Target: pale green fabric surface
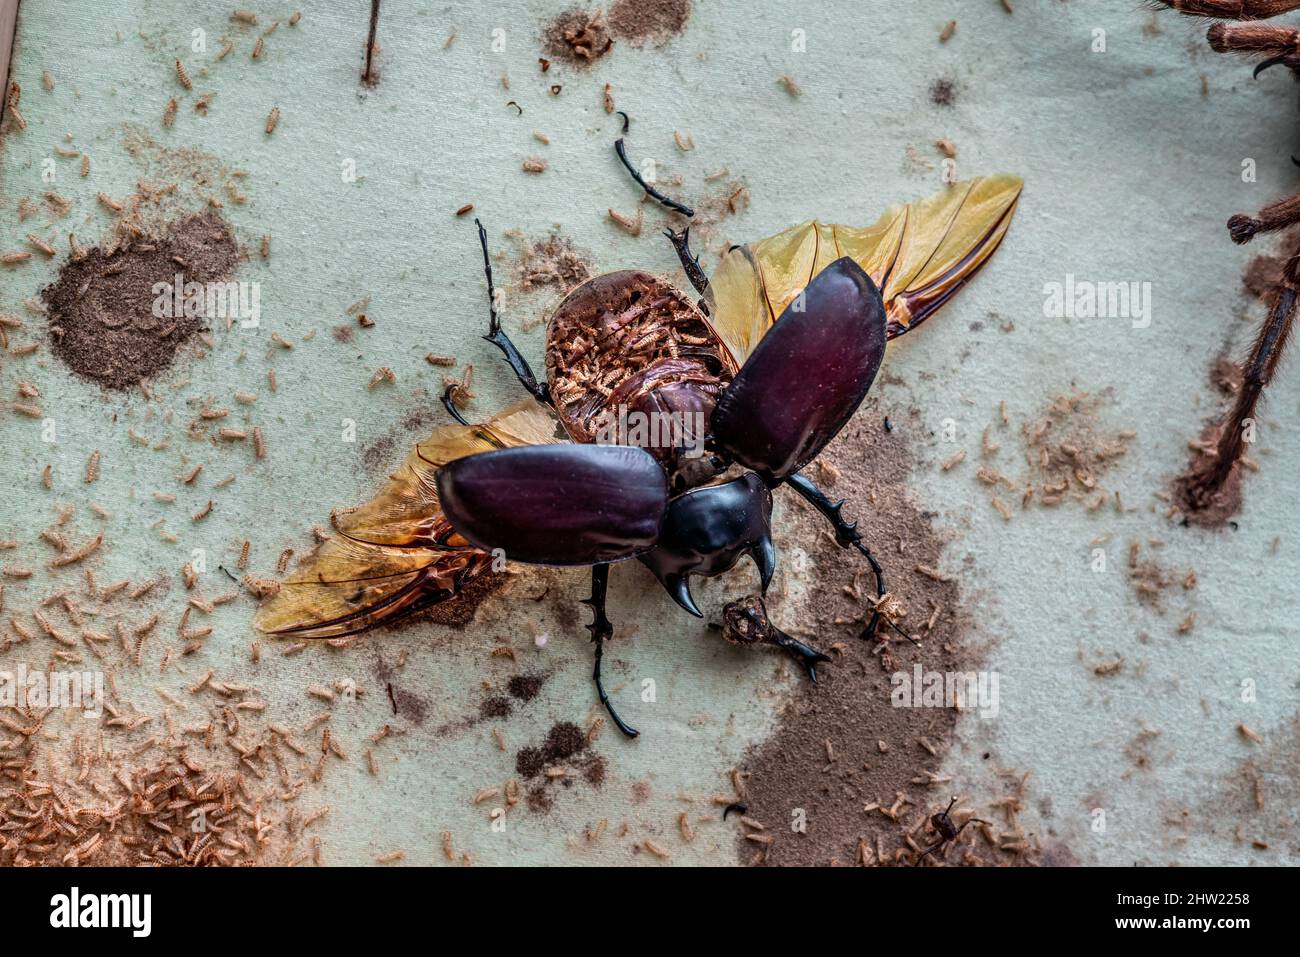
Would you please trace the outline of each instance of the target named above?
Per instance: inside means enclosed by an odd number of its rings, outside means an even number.
[[[1239,531],[1212,535],[1167,527],[1153,493],[1182,465],[1210,398],[1205,373],[1225,342],[1244,343],[1237,278],[1251,251],[1231,247],[1222,222],[1280,196],[1293,184],[1294,87],[1278,75],[1254,83],[1247,68],[1209,53],[1197,28],[1171,17],[1153,37],[1136,3],[1019,3],[1010,17],[995,2],[698,4],[685,34],[664,50],[619,48],[588,74],[536,70],[538,24],[554,4],[384,2],[380,87],[357,85],[366,6],[302,0],[303,23],[268,36],[265,60],[249,62],[247,34],[229,61],[197,74],[229,28],[227,3],[23,1],[15,66],[29,128],[5,138],[0,248],[23,248],[16,200],[41,193],[40,167],[68,133],[94,157],[91,178],[77,177],[75,160],[56,159],[58,191],[77,203],[58,229],[94,241],[110,220],[93,195],[126,196],[145,172],[122,151],[124,123],[247,171],[248,205],[225,208],[244,244],[273,234],[270,263],[254,259],[238,278],[262,282],[263,327],[255,338],[229,334],[179,389],[159,388],[156,401],[102,394],[49,359],[0,362],[6,400],[20,377],[36,382],[62,436],[52,450],[28,419],[0,416],[0,535],[42,527],[51,497],[38,488],[40,467],[55,462],[61,499],[107,507],[111,548],[101,580],[175,569],[198,547],[230,564],[243,537],[255,539],[254,568],[269,574],[281,547],[374,487],[360,453],[441,386],[426,351],[474,360],[481,413],[516,397],[510,372],[478,337],[487,321],[473,225],[450,214],[473,201],[498,248],[516,226],[532,237],[558,224],[604,268],[676,269],[670,247],[650,228],[634,239],[606,220],[606,207],[633,210],[637,194],[611,156],[616,123],[600,106],[605,81],[636,119],[630,143],[638,156],[656,155],[693,185],[722,164],[748,181],[753,206],[719,230],[732,242],[758,238],[805,218],[867,224],[887,205],[941,188],[933,139],[954,140],[960,176],[1005,170],[1025,177],[1026,192],[1008,240],[984,275],[925,330],[891,348],[888,363],[904,384],[877,387],[888,406],[920,405],[935,435],[914,437],[926,464],[978,444],[1001,399],[1019,419],[1070,388],[1114,395],[1107,417],[1140,435],[1112,478],[1138,512],[1036,511],[1004,524],[975,482],[920,468],[915,491],[955,536],[946,560],[955,573],[973,556],[966,601],[1003,681],[999,720],[968,720],[950,769],[960,782],[980,780],[979,751],[995,743],[1007,764],[1034,770],[1034,794],[1051,802],[1025,811],[1031,829],[1056,832],[1083,862],[1245,863],[1261,859],[1224,827],[1172,844],[1163,821],[1179,807],[1206,814],[1205,800],[1252,747],[1233,730],[1241,720],[1278,741],[1296,709],[1296,547],[1290,504],[1297,496],[1297,380],[1287,365],[1270,393]],[[484,654],[490,638],[509,636],[521,656],[555,672],[529,718],[537,738],[553,719],[584,715],[591,699],[586,633],[544,618],[547,649],[534,652],[528,625],[538,606],[490,601],[468,632],[415,629],[384,641],[384,657],[412,649],[403,681],[433,702],[437,714],[388,751],[377,781],[355,760],[329,778],[326,860],[359,863],[401,846],[412,863],[439,862],[442,829],[483,863],[630,859],[625,842],[574,851],[565,840],[599,817],[633,821],[638,835],[671,834],[681,791],[701,796],[725,790],[725,771],[776,719],[770,660],[732,652],[673,606],[640,567],[615,571],[610,615],[640,628],[616,649],[612,683],[645,735],[635,745],[604,741],[612,778],[602,793],[574,787],[546,819],[521,816],[499,835],[469,796],[514,773],[484,728],[439,740],[428,729],[477,708],[481,678],[510,672]],[[202,526],[187,518],[211,493],[195,488],[170,507],[151,499],[154,488],[174,489],[183,440],[164,453],[131,445],[124,426],[161,437],[163,409],[186,421],[193,399],[259,393],[247,420],[266,429],[271,455],[255,464],[247,448],[206,450],[208,480],[239,474]],[[292,721],[316,711],[303,688],[350,677],[373,692],[335,729],[359,743],[388,713],[369,643],[283,658],[271,650],[251,681]],[[1120,543],[1139,536],[1165,539],[1162,563],[1199,569],[1195,633],[1177,640],[1170,620],[1135,606]],[[1120,321],[1044,319],[1042,285],[1065,277],[1153,283],[1154,319],[1144,331]],[[204,655],[225,675],[248,674],[248,606],[224,607]],[[178,54],[188,60],[197,90],[218,92],[206,119],[185,105],[170,132],[160,125]],[[53,277],[56,266],[40,258],[0,274],[0,311],[13,312]],[[730,828],[715,826],[675,850],[674,863],[733,861]],[[547,297],[506,296],[505,311],[516,339],[540,367],[541,330],[518,335],[518,321],[543,313]],[[1156,767],[1130,776],[1123,745],[1144,727],[1161,729]],[[342,348],[328,334],[364,296],[378,325]],[[1122,654],[1146,670],[1100,684],[1077,658]],[[941,75],[957,80],[956,108],[933,108],[926,90]],[[1090,539],[1108,533],[1110,574],[1089,573]],[[1091,834],[1088,811],[1099,788],[1110,804],[1108,833]],[[81,481],[87,451],[102,449],[103,478],[90,488]],[[377,366],[392,367],[397,387],[365,388]],[[521,158],[538,155],[550,164],[539,178],[520,172]],[[582,573],[554,579],[576,599],[586,595]],[[929,173],[909,169],[908,145],[936,161]],[[192,29],[208,30],[208,54],[188,53]],[[645,677],[658,682],[657,705],[635,699]],[[1238,703],[1242,678],[1258,682],[1258,703]],[[630,804],[631,781],[651,782],[649,801]],[[672,130],[690,131],[697,150],[677,153]],[[1258,160],[1259,183],[1240,181],[1242,158]],[[149,525],[163,517],[180,542],[164,543]],[[1107,30],[1108,53],[1090,53],[1094,28]],[[807,53],[790,53],[791,30],[807,31]],[[262,132],[271,105],[283,111],[273,138]],[[786,71],[803,87],[796,99],[775,82]],[[339,441],[342,419],[356,420],[358,442]],[[946,46],[935,37],[952,16],[959,30]],[[947,418],[957,421],[957,447],[939,436]],[[358,182],[342,182],[340,163],[356,160]],[[290,353],[269,345],[274,331],[297,344]],[[519,721],[509,727],[512,751],[528,734]],[[291,12],[288,6],[259,9],[264,23]],[[271,365],[282,386],[274,396],[264,386]],[[489,46],[496,28],[506,30],[504,53]],[[402,433],[385,465],[404,455]],[[716,605],[722,588],[697,590]]]

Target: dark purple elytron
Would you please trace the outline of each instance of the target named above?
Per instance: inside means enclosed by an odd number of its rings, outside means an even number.
[[[570,293],[551,322],[547,382],[539,383],[494,316],[488,340],[500,347],[526,389],[554,408],[575,443],[527,446],[477,453],[448,463],[437,472],[436,487],[442,509],[454,530],[476,547],[525,563],[592,566],[594,675],[600,698],[623,733],[636,734],[615,712],[600,680],[601,651],[614,631],[605,610],[609,565],[633,557],[649,568],[683,609],[702,617],[689,589],[690,576],[719,576],[748,554],[757,565],[764,593],[776,568],[770,526],[773,487],[789,484],[833,523],[839,544],[857,549],[869,559],[883,596],[883,573],[853,526],[840,518],[840,503],[833,503],[800,472],[846,424],[869,391],[885,352],[887,316],[880,292],[865,271],[846,256],[821,270],[787,308],[738,369],[701,311],[668,285],[636,271],[602,276]],[[771,625],[759,597],[728,605],[723,632],[730,641],[775,643],[796,658],[815,682],[815,663],[830,660]],[[704,454],[687,458],[682,444],[669,448],[627,436],[625,422],[612,419],[614,404],[637,411],[696,412],[704,433],[686,435]],[[863,635],[875,634],[876,613]],[[622,444],[600,444],[603,434]]]

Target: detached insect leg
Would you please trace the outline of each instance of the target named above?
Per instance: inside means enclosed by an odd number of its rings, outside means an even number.
[[[485,230],[480,221],[476,218],[475,223],[477,227],[483,255],[485,275],[488,287],[490,318],[490,332],[484,339],[501,349],[507,361],[526,390],[541,402],[550,404],[549,388],[545,382],[539,383],[527,362],[503,330],[497,313],[492,271]]]
[[[762,643],[775,645],[791,655],[813,683],[817,682],[816,664],[832,661],[828,656],[797,640],[774,625],[768,616],[763,600],[757,596],[748,596],[729,603],[724,609],[721,629],[725,640],[736,644],[747,645]]]
[[[1187,503],[1193,507],[1201,507],[1222,487],[1244,451],[1244,434],[1247,421],[1255,417],[1257,404],[1264,388],[1270,383],[1291,331],[1300,292],[1300,251],[1287,262],[1281,283],[1274,290],[1269,317],[1260,331],[1244,369],[1243,382],[1232,410],[1222,428],[1213,459],[1188,478],[1186,488]]]
[[[846,522],[841,514],[844,501],[832,502],[814,483],[801,473],[794,473],[783,480],[828,519],[834,527],[836,540],[842,547],[852,547],[859,551],[869,563],[877,583],[877,599],[883,599],[886,593],[883,568],[867,546],[862,542],[860,533],[856,531],[857,522]],[[877,607],[860,637],[867,639],[873,638],[883,616]],[[920,644],[887,617],[883,619],[896,632],[914,645]]]
[[[647,182],[627,157],[624,143],[624,139],[629,127],[629,118],[625,112],[619,111],[618,115],[622,117],[622,135],[615,141],[615,148],[618,158],[635,180],[649,196],[668,208],[689,217],[694,217],[693,209],[670,198],[660,192]]]
[[[613,636],[613,627],[606,615],[606,599],[609,570],[609,564],[597,564],[592,567],[592,593],[590,598],[583,601],[593,610],[593,622],[587,626],[591,633],[595,648],[593,675],[599,698],[617,727],[628,737],[635,738],[640,733],[622,719],[613,706],[603,685],[601,674],[601,667],[604,643]]]

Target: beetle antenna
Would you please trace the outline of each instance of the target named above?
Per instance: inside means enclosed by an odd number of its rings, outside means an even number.
[[[694,217],[693,209],[678,202],[665,195],[646,182],[644,178],[629,160],[626,153],[624,138],[628,130],[630,121],[628,115],[620,110],[617,114],[622,117],[622,133],[615,143],[616,154],[622,163],[635,180],[649,196],[668,208],[688,217]]]

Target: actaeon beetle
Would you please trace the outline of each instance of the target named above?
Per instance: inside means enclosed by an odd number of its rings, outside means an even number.
[[[880,597],[885,594],[883,571],[854,525],[801,471],[845,425],[869,391],[889,340],[919,325],[974,275],[1001,241],[1018,203],[1021,180],[999,175],[960,183],[933,197],[891,209],[873,227],[859,229],[809,222],[727,254],[710,282],[688,250],[686,232],[670,235],[702,299],[698,305],[663,279],[635,270],[598,275],[570,291],[548,321],[545,382],[538,380],[502,328],[496,311],[485,230],[479,225],[489,296],[489,341],[500,348],[531,397],[480,424],[467,423],[445,395],[456,424],[439,428],[419,444],[374,500],[335,519],[336,530],[259,611],[258,627],[274,635],[338,639],[455,598],[470,580],[493,566],[494,555],[522,563],[592,566],[594,679],[600,699],[624,734],[636,736],[611,705],[599,676],[603,645],[614,633],[605,608],[609,567],[632,557],[648,566],[682,609],[703,617],[690,592],[691,576],[717,576],[750,555],[765,593],[777,564],[769,527],[773,488],[785,483],[818,509],[832,525],[839,545],[856,549],[871,563]],[[824,656],[771,625],[758,595],[725,608],[723,636],[738,643],[774,643],[795,657],[813,680]],[[871,638],[882,615],[877,610],[862,635]]]

